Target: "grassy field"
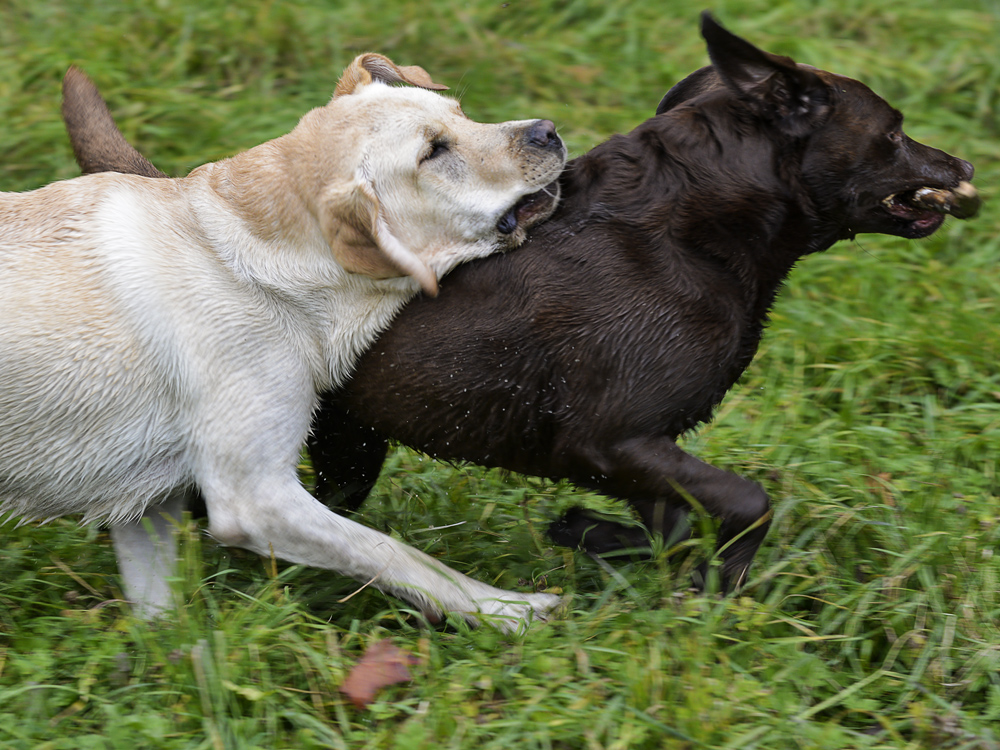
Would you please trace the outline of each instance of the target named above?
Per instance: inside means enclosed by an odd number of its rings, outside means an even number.
[[[545,542],[544,525],[575,502],[616,511],[611,502],[563,484],[434,461],[396,448],[362,518],[470,574],[509,588],[537,578],[573,596],[565,617],[514,639],[462,625],[427,630],[401,603],[327,572],[267,563],[247,553],[217,549],[192,523],[186,530],[178,616],[159,626],[136,622],[120,602],[115,563],[106,532],[65,519],[43,526],[0,524],[0,749],[172,748],[622,748],[1000,748],[1000,209],[990,200],[1000,179],[1000,5],[997,1],[721,0],[712,8],[724,24],[767,49],[865,81],[905,113],[909,135],[974,162],[986,209],[973,222],[953,222],[922,242],[866,235],[807,260],[793,273],[758,357],[711,423],[684,443],[698,456],[762,482],[775,501],[775,524],[739,597],[698,596],[687,590],[688,569],[711,550],[713,525],[696,519],[705,536],[642,560],[596,561]],[[30,189],[77,173],[59,116],[59,84],[67,65],[77,62],[103,87],[127,137],[174,175],[288,131],[305,111],[326,101],[342,68],[358,51],[379,50],[450,85],[475,120],[550,117],[576,155],[651,116],[665,89],[707,60],[697,29],[698,4],[624,0],[295,2],[0,0],[0,190]],[[423,658],[411,682],[387,689],[369,710],[357,711],[337,688],[369,643],[386,637]]]

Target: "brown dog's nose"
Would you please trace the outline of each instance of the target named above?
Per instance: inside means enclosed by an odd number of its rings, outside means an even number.
[[[527,134],[526,139],[529,144],[535,146],[542,148],[549,148],[561,143],[556,131],[554,123],[549,120],[541,120],[532,125]]]

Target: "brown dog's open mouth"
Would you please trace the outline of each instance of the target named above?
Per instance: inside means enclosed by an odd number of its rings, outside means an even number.
[[[929,234],[938,228],[947,214],[959,219],[973,218],[978,211],[981,202],[975,187],[968,182],[962,181],[954,189],[922,187],[893,194],[882,200],[882,205],[888,213],[909,223],[917,234]]]
[[[497,230],[503,234],[511,234],[520,226],[529,226],[552,212],[559,195],[558,181],[554,181],[544,188],[521,198],[500,220],[497,224]]]

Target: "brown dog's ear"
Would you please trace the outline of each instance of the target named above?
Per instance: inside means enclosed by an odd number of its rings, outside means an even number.
[[[702,33],[707,43],[709,55],[714,67],[724,82],[754,108],[761,117],[773,123],[783,132],[794,137],[804,136],[824,122],[831,109],[829,89],[819,76],[807,69],[799,66],[790,58],[768,53],[726,30],[706,10],[702,15]]]
[[[438,288],[436,275],[419,257],[403,245],[392,233],[381,214],[378,200],[371,188],[358,181],[346,187],[334,188],[324,193],[319,210],[321,228],[337,262],[348,271],[378,278],[409,276],[417,280],[424,292],[430,296],[437,296]]]
[[[365,53],[355,58],[342,75],[335,90],[334,97],[351,94],[360,86],[368,85],[374,81],[380,81],[386,83],[407,83],[422,88],[436,91],[447,90],[447,86],[435,83],[424,69],[418,66],[398,66],[384,56],[374,53]]]

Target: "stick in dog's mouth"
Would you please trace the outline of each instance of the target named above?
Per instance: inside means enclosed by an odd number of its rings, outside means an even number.
[[[897,215],[916,211],[931,211],[952,216],[958,219],[968,219],[975,216],[981,204],[976,188],[970,182],[962,181],[955,188],[947,189],[924,187],[913,190],[892,194],[881,202],[889,212]]]
[[[517,229],[518,225],[530,222],[536,217],[551,211],[559,196],[559,188],[558,181],[554,181],[540,190],[522,197],[497,223],[497,230],[502,234],[511,234]]]

